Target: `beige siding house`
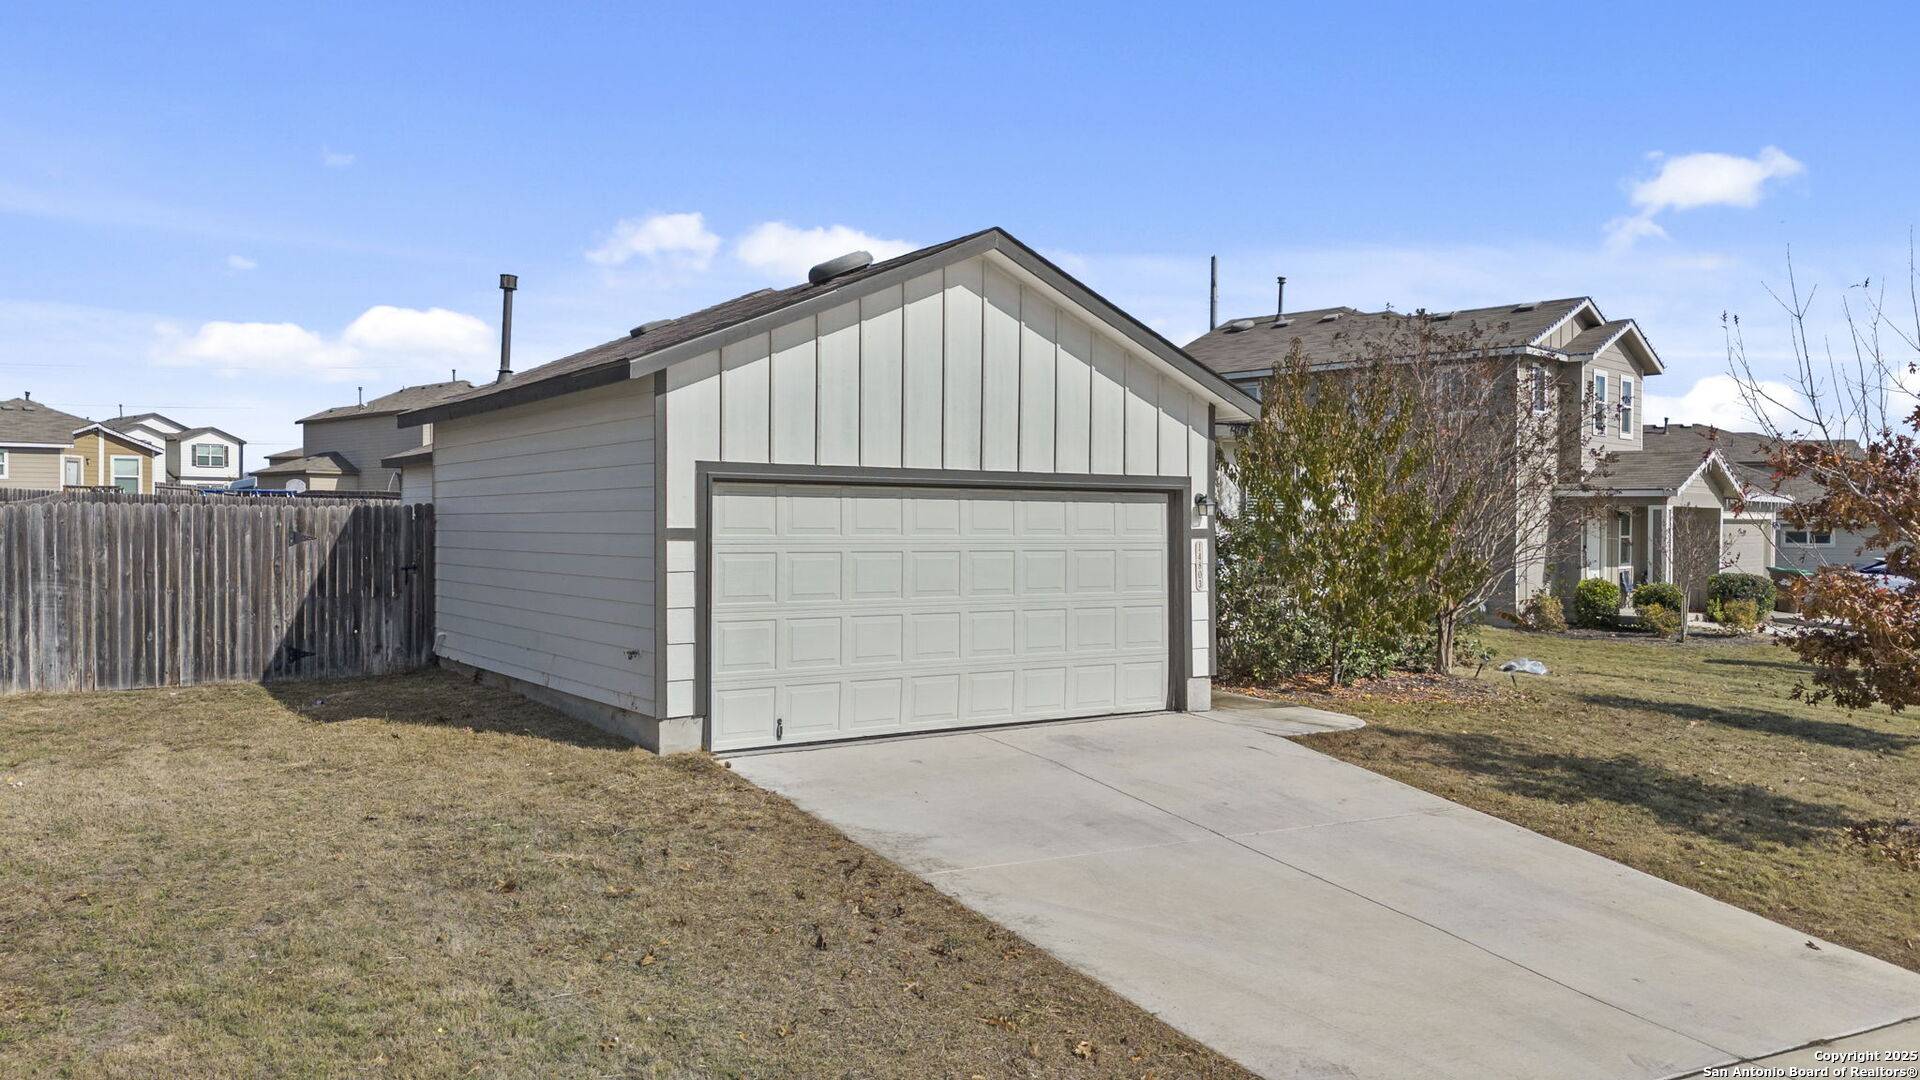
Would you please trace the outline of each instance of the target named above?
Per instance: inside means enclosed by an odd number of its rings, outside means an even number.
[[[1249,420],[1256,403],[1002,231],[989,230],[883,262],[853,257],[822,265],[803,285],[748,294],[402,416],[404,426],[431,425],[439,597],[437,652],[446,661],[480,670],[657,749],[734,749],[1107,713],[1205,706],[1211,694],[1211,434],[1215,419]]]
[[[0,403],[0,488],[46,490],[68,487],[116,487],[131,493],[152,494],[156,479],[163,475],[164,449],[94,422],[22,397]]]
[[[1297,344],[1315,366],[1342,367],[1420,317],[1440,333],[1471,337],[1475,354],[1509,358],[1519,406],[1547,417],[1551,427],[1577,428],[1579,436],[1562,442],[1559,489],[1547,496],[1554,504],[1547,529],[1523,537],[1516,526],[1514,551],[1539,551],[1541,557],[1525,558],[1489,605],[1492,613],[1517,610],[1537,591],[1570,592],[1583,577],[1617,581],[1627,593],[1640,582],[1673,580],[1673,525],[1676,514],[1713,514],[1719,566],[1765,573],[1772,560],[1771,537],[1775,512],[1784,499],[1750,485],[1729,460],[1707,447],[1666,440],[1662,429],[1646,429],[1645,381],[1664,371],[1659,358],[1633,319],[1608,320],[1590,298],[1575,297],[1412,316],[1339,307],[1235,320],[1188,344],[1187,351],[1227,379],[1255,396],[1276,365]]]

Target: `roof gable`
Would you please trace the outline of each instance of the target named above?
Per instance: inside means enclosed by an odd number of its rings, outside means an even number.
[[[402,427],[474,414],[644,376],[814,312],[840,304],[943,265],[990,253],[1133,343],[1223,409],[1230,419],[1257,414],[1258,404],[1213,371],[1001,229],[990,228],[858,269],[822,283],[755,291],[672,320],[646,324],[627,336],[520,373],[504,380],[401,415]]]

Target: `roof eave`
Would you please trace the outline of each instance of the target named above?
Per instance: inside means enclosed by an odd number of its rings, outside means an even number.
[[[1220,375],[1001,229],[993,227],[930,251],[924,258],[903,263],[880,273],[853,279],[845,287],[827,288],[794,302],[640,356],[608,361],[590,368],[465,401],[452,402],[400,413],[398,425],[407,427],[484,413],[611,384],[623,378],[642,378],[735,341],[843,303],[849,288],[868,293],[925,273],[925,262],[938,259],[942,266],[991,252],[999,253],[1055,291],[1103,318],[1107,323],[1187,377],[1229,414],[1222,419],[1251,418],[1258,415],[1259,403]]]

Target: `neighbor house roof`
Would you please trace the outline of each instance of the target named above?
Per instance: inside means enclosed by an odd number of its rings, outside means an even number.
[[[97,432],[129,448],[136,448],[150,456],[159,456],[165,453],[164,448],[133,437],[130,433],[114,429],[101,422],[83,422],[83,426],[73,431],[72,436],[76,437],[89,432]]]
[[[350,461],[337,452],[329,451],[282,462],[254,471],[254,476],[304,475],[359,475],[359,470]]]
[[[410,386],[356,405],[330,408],[302,418],[299,423],[359,418],[395,414],[426,407],[472,390],[474,386],[466,380],[454,380],[443,382]]]
[[[392,468],[400,468],[410,464],[418,464],[431,463],[433,456],[433,444],[426,444],[381,458],[381,466]]]
[[[297,447],[267,455],[266,460],[271,463],[276,463],[293,460],[307,456],[303,447]]]
[[[1734,465],[1735,471],[1752,492],[1780,495],[1795,501],[1809,501],[1823,495],[1824,489],[1811,478],[1779,476],[1771,467],[1770,456],[1781,441],[1764,433],[1727,431],[1708,425],[1667,424],[1643,429],[1643,443],[1649,447],[1664,446],[1691,448],[1696,454],[1704,454],[1709,447],[1717,450]],[[1803,440],[1858,451],[1859,444],[1851,440]]]
[[[1324,363],[1350,359],[1373,338],[1411,329],[1422,315],[1387,311],[1363,312],[1351,307],[1330,307],[1227,321],[1186,346],[1188,353],[1221,374],[1266,373],[1298,343],[1307,358]],[[1437,333],[1471,335],[1480,347],[1499,348],[1534,345],[1592,301],[1578,297],[1426,314]]]
[[[240,445],[246,445],[246,440],[216,427],[210,425],[185,429],[173,435],[173,439],[184,441],[203,434],[213,434]]]
[[[89,426],[90,420],[63,412],[25,398],[14,398],[0,403],[0,446],[66,447],[72,445],[75,431]]]
[[[1704,450],[1683,446],[1664,446],[1609,454],[1582,483],[1581,490],[1586,493],[1625,495],[1676,495],[1704,470],[1716,471],[1733,487],[1743,488],[1741,480],[1732,470],[1730,463],[1716,450]]]
[[[474,414],[585,389],[648,373],[645,366],[658,370],[724,344],[723,337],[757,332],[761,325],[840,303],[862,284],[872,287],[923,272],[919,265],[938,258],[952,262],[988,251],[999,252],[1036,278],[1096,314],[1199,385],[1233,411],[1257,415],[1257,403],[1174,344],[1112,304],[997,226],[875,263],[816,284],[808,282],[786,288],[756,290],[677,318],[647,323],[627,335],[413,411],[399,418],[403,426]]]
[[[1628,333],[1637,329],[1632,319],[1607,321],[1583,331],[1560,347],[1560,351],[1572,355],[1591,355],[1612,344]]]

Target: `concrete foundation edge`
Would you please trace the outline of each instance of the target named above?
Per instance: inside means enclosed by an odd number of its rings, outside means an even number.
[[[1186,689],[1186,712],[1203,712],[1212,709],[1211,686],[1211,679],[1207,677],[1188,678]]]
[[[440,656],[436,661],[442,668],[485,685],[505,689],[611,734],[627,739],[654,753],[667,754],[701,750],[703,726],[702,718],[688,717],[662,719],[588,699]]]

